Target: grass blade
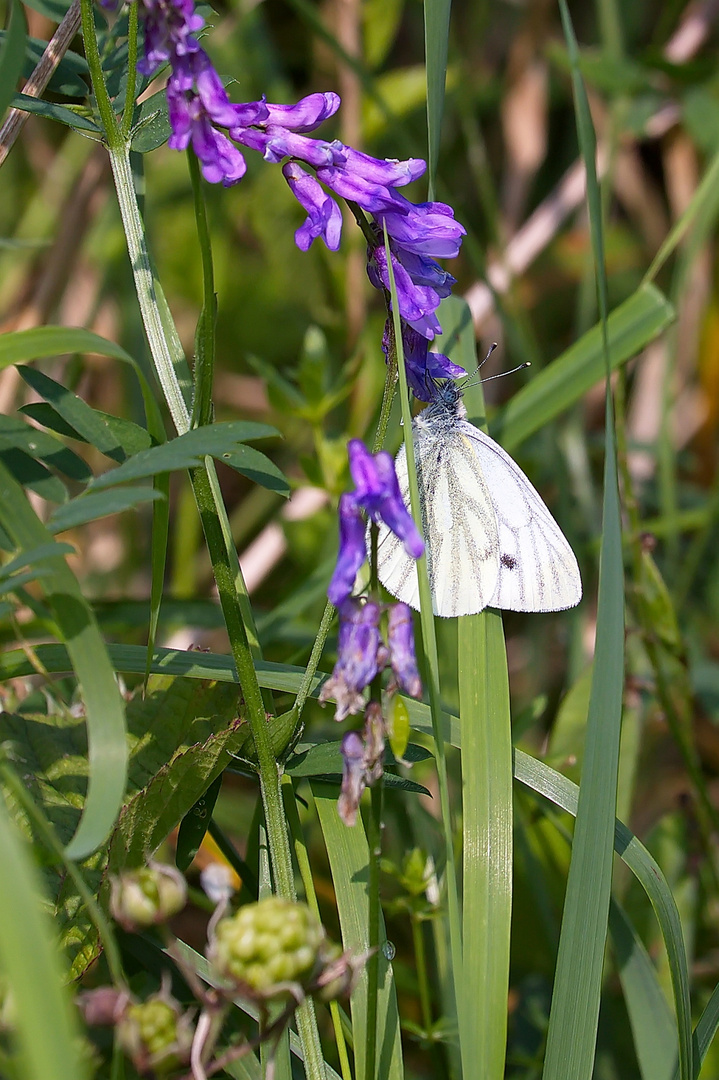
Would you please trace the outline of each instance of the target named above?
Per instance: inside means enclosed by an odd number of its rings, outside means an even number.
[[[368,846],[361,819],[351,828],[344,825],[337,812],[337,787],[312,780],[311,787],[327,849],[336,896],[344,948],[359,954],[367,951],[369,945]],[[384,1080],[403,1080],[403,1071],[399,1019],[395,986],[390,963],[380,950],[379,961],[378,1019],[377,1041],[378,1057],[376,1075]],[[365,1075],[365,1032],[368,990],[368,977],[365,969],[351,997],[351,1002],[356,1080],[376,1080]],[[384,925],[380,912],[380,936],[384,935]]]
[[[623,687],[624,591],[620,514],[612,403],[609,383],[610,355],[607,322],[608,312],[600,193],[596,173],[596,142],[587,98],[579,70],[578,50],[565,0],[560,0],[560,9],[570,56],[579,142],[587,174],[587,193],[607,381],[603,521],[600,557],[596,644],[588,715],[585,753],[548,1029],[544,1080],[560,1080],[570,1075],[574,1080],[590,1080],[593,1072],[612,877],[613,848]]]
[[[431,201],[435,198],[436,174],[439,155],[441,124],[444,106],[451,0],[424,0],[425,40],[427,95],[428,163],[428,200]]]
[[[53,940],[52,924],[42,911],[40,901],[41,890],[31,854],[23,845],[8,815],[4,800],[0,797],[0,864],[4,868],[0,880],[0,965],[12,990],[16,1031],[21,1054],[17,1075],[20,1080],[81,1080],[89,1074],[81,1056],[81,1043],[75,1017],[64,982],[57,945]]]
[[[126,785],[128,754],[125,730],[124,708],[108,653],[93,614],[84,598],[78,582],[62,557],[46,559],[43,565],[46,572],[41,581],[66,644],[73,668],[82,690],[87,716],[89,775],[87,798],[78,829],[66,852],[69,858],[82,859],[100,845],[109,833],[118,815]],[[52,537],[30,506],[20,486],[0,461],[0,523],[19,549],[24,550],[52,543]]]

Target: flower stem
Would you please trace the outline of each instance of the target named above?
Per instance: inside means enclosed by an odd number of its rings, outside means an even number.
[[[365,1075],[368,1080],[374,1080],[376,1068],[379,963],[380,927],[379,869],[381,850],[383,786],[381,777],[371,787],[370,813],[368,825],[369,871],[368,889],[369,909],[368,941],[371,952],[367,965],[368,982],[366,1024],[366,1058]]]
[[[138,2],[129,4],[128,17],[128,78],[126,87],[124,107],[121,123],[121,132],[125,139],[129,139],[135,106],[135,99],[137,84],[138,25]]]

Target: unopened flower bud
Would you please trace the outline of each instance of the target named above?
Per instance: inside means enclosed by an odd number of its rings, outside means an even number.
[[[208,957],[217,974],[223,979],[245,988],[257,996],[267,998],[287,993],[287,987],[278,984],[296,983],[305,984],[313,974],[324,937],[324,929],[306,904],[275,897],[269,897],[256,903],[244,905],[233,916],[219,920],[208,950]]]
[[[193,1033],[191,1013],[183,1013],[178,1003],[163,991],[141,1003],[129,1005],[116,1029],[117,1039],[124,1052],[129,1056],[139,1073],[162,1075],[189,1061]]]
[[[136,871],[125,873],[112,880],[110,906],[112,915],[125,930],[132,932],[165,922],[186,905],[187,889],[184,877],[173,867],[163,864],[153,863]]]

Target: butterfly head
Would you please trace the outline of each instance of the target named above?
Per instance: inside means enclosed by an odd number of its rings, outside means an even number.
[[[434,381],[432,398],[427,406],[415,419],[416,426],[421,429],[430,427],[435,431],[451,427],[456,421],[466,418],[466,410],[462,400],[463,389],[454,379]]]

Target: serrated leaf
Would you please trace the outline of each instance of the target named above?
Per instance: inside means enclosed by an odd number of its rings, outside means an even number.
[[[237,689],[232,686],[155,678],[151,682],[146,699],[133,698],[127,706],[128,736],[131,745],[127,792],[116,828],[107,844],[82,864],[83,875],[95,892],[109,873],[142,865],[175,827],[228,762],[236,741]],[[47,716],[3,714],[3,734],[16,762],[20,763],[34,797],[64,842],[72,836],[83,804],[87,771],[84,720],[64,713]],[[78,977],[98,953],[97,935],[62,868],[49,865],[43,872],[63,945],[71,960],[73,977]],[[28,835],[34,835],[30,823],[10,799],[15,814]]]
[[[64,531],[109,515],[119,513],[149,501],[156,501],[164,498],[163,494],[150,487],[130,487],[122,489],[78,496],[56,510],[50,517],[47,523],[48,528],[54,535]]]
[[[90,487],[96,490],[131,480],[144,479],[164,472],[197,467],[205,456],[212,456],[223,460],[225,455],[236,456],[235,461],[245,458],[252,463],[252,470],[266,479],[266,486],[277,489],[277,468],[257,450],[251,455],[244,455],[240,444],[245,441],[272,437],[278,434],[275,429],[263,424],[241,421],[231,421],[194,429],[163,444],[138,453],[117,468],[95,478]]]

